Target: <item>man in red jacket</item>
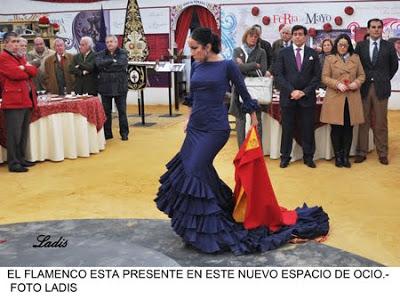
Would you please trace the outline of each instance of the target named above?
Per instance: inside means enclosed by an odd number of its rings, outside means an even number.
[[[36,106],[36,93],[32,78],[37,74],[37,68],[26,62],[26,59],[18,55],[19,47],[19,42],[18,35],[12,31],[3,36],[5,46],[3,51],[0,55],[0,81],[2,88],[2,103],[1,107],[4,111],[6,121],[7,135],[7,153],[8,167],[10,172],[24,172],[28,171],[27,167],[33,166],[35,164],[25,160],[25,154],[28,132],[32,111]]]

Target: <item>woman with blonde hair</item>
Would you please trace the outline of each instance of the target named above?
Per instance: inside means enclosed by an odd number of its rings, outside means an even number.
[[[267,57],[264,49],[259,46],[260,32],[258,28],[253,26],[247,29],[244,33],[242,39],[242,46],[235,48],[233,54],[233,60],[238,66],[241,73],[244,77],[259,77],[257,70],[261,71],[262,74],[265,74],[267,70]],[[231,103],[229,113],[236,117],[236,129],[238,146],[240,147],[245,138],[245,133],[246,113],[240,109],[241,103],[237,92],[234,88],[232,95]],[[257,129],[261,139],[262,138],[261,111],[257,112],[258,125]]]

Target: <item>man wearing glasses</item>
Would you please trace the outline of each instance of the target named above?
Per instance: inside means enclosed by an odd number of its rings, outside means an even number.
[[[373,111],[375,118],[375,125],[373,126],[374,140],[379,158],[380,163],[384,165],[388,165],[388,134],[387,117],[388,99],[391,94],[391,86],[390,81],[397,71],[398,67],[398,61],[395,49],[392,43],[382,39],[383,23],[381,19],[372,19],[367,22],[368,31],[370,38],[358,44],[355,51],[360,57],[366,76],[366,80],[361,88],[361,93],[365,120],[364,124],[360,125],[358,137],[357,154],[354,163],[361,163],[366,160],[369,140],[368,140],[371,123],[371,114]]]

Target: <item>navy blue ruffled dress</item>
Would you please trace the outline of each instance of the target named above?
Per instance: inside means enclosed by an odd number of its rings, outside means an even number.
[[[192,107],[185,140],[180,151],[167,165],[167,171],[160,179],[161,185],[155,200],[157,207],[171,218],[171,224],[174,230],[186,243],[205,253],[215,253],[225,251],[231,251],[237,255],[270,250],[274,249],[286,243],[294,237],[312,238],[327,234],[329,229],[328,216],[320,207],[309,208],[305,205],[301,208],[296,209],[298,216],[297,224],[290,226],[286,226],[273,233],[265,227],[249,230],[233,220],[232,213],[234,205],[232,191],[219,177],[213,165],[213,160],[228,140],[230,132],[227,109],[224,100],[225,92],[229,89],[230,82],[234,84],[244,103],[242,109],[247,112],[252,112],[258,109],[257,102],[251,98],[245,86],[243,78],[236,64],[231,59],[214,62],[193,63],[191,73],[191,89],[190,96],[186,98],[187,104]]]

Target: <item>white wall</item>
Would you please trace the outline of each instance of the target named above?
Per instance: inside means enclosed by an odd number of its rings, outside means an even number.
[[[270,0],[266,1],[248,0],[210,0],[206,1],[198,0],[193,1],[181,0],[137,0],[142,13],[145,33],[167,33],[169,29],[169,7],[190,2],[194,4],[199,3],[210,3],[221,4],[222,16],[222,34],[224,54],[240,44],[240,38],[245,28],[256,23],[260,23],[263,15],[273,16],[271,24],[263,27],[263,37],[271,42],[279,37],[278,28],[281,22],[279,17],[288,14],[295,17],[293,22],[320,29],[325,22],[325,18],[330,18],[330,22],[334,28],[351,28],[356,23],[364,27],[367,20],[377,16],[383,19],[400,18],[400,1],[340,1],[320,0],[290,1]],[[13,14],[19,14],[19,18],[28,17],[33,14],[49,13],[50,20],[53,14],[54,21],[59,22],[60,16],[64,19],[66,29],[79,11],[90,10],[98,10],[102,4],[104,9],[111,10],[110,15],[111,26],[110,31],[114,34],[122,34],[127,0],[102,1],[91,3],[60,4],[27,0],[14,0],[6,1],[2,0],[0,7],[0,21],[6,21],[14,18]],[[146,88],[145,104],[168,104],[168,89],[162,88]],[[400,108],[400,92],[396,92],[389,103],[390,108]],[[236,28],[227,29],[227,16],[235,16]],[[355,7],[355,12],[353,16],[344,15],[343,8],[348,5]],[[342,16],[344,22],[342,26],[335,26],[333,20],[336,15]],[[324,16],[311,25],[307,17],[314,14]],[[252,6],[259,6],[260,14],[257,18],[251,15]],[[136,103],[135,93],[130,93],[129,103]],[[392,28],[400,28],[400,23],[395,21]],[[65,36],[70,33],[64,32]]]

